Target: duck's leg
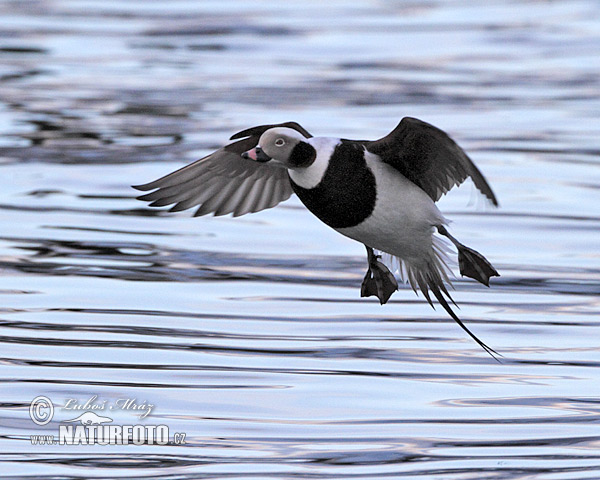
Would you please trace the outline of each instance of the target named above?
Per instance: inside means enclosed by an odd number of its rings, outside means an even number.
[[[501,276],[486,258],[478,252],[462,244],[451,235],[444,226],[438,226],[437,229],[440,234],[446,236],[456,247],[458,251],[458,257],[459,267],[461,275],[472,278],[489,287],[489,278],[492,276]]]
[[[363,281],[361,288],[361,297],[377,296],[381,304],[385,304],[393,293],[398,289],[398,284],[394,276],[385,265],[377,260],[381,257],[376,255],[371,247],[365,245],[368,257],[368,269]]]

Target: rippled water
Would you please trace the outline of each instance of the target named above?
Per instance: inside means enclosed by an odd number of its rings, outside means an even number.
[[[2,475],[15,478],[277,478],[600,479],[600,141],[600,6],[596,1],[290,2],[192,1],[158,2],[39,0],[0,3],[0,377],[0,456]],[[199,218],[153,210],[134,200],[130,185],[151,180],[222,145],[233,132],[256,124],[296,120],[314,134],[373,139],[388,133],[403,115],[417,116],[450,132],[476,161],[496,191],[502,207],[495,211],[477,200],[469,184],[439,202],[456,236],[486,255],[503,275],[488,289],[470,280],[457,279],[455,295],[462,318],[480,338],[505,356],[501,365],[493,361],[439,309],[435,311],[405,287],[386,306],[358,297],[365,264],[363,247],[324,227],[294,199],[272,210],[239,218]],[[93,396],[109,404],[128,398],[156,405],[150,417],[140,421],[128,410],[110,412],[115,423],[166,424],[172,432],[186,432],[186,446],[32,446],[30,435],[56,433],[60,422],[80,414],[63,408],[69,398],[84,401]],[[27,414],[31,400],[41,394],[55,403],[55,418],[47,426],[36,426]]]

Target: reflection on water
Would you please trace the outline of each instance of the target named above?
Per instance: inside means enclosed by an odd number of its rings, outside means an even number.
[[[454,0],[440,3],[306,2],[201,2],[49,1],[1,3],[0,61],[0,223],[0,376],[6,387],[0,400],[2,472],[13,478],[76,478],[95,468],[101,478],[299,478],[588,479],[600,477],[599,395],[600,251],[599,98],[600,10],[596,2],[490,2],[476,6]],[[502,364],[495,363],[440,310],[433,311],[408,288],[397,292],[386,307],[358,296],[365,265],[363,248],[325,228],[293,199],[275,209],[239,218],[198,218],[145,208],[128,186],[151,180],[220,146],[234,132],[255,124],[296,120],[317,134],[372,139],[389,132],[403,115],[417,116],[448,130],[472,155],[499,195],[501,210],[485,209],[467,184],[439,202],[457,236],[485,254],[503,274],[488,289],[467,279],[457,279],[454,295],[463,319],[480,338],[504,355]],[[83,401],[95,395],[108,402],[130,397],[157,405],[147,424],[167,424],[171,432],[186,432],[186,446],[32,446],[29,435],[55,433],[61,420],[76,417],[60,410],[69,397]],[[56,416],[47,427],[36,426],[27,415],[32,398],[48,395],[56,405]],[[110,412],[119,426],[136,420],[127,412]]]

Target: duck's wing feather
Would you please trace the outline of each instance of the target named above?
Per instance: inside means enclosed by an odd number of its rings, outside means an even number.
[[[284,167],[275,163],[261,163],[240,157],[242,153],[257,146],[260,136],[268,129],[278,127],[286,127],[295,129],[308,138],[312,136],[296,122],[288,122],[280,124],[258,126],[234,134],[230,140],[238,140],[191,164],[149,183],[132,187],[142,191],[154,191],[136,198],[151,202],[149,206],[158,206],[173,205],[170,211],[179,211],[198,206],[194,216],[209,214],[220,215],[231,214],[238,216],[270,208],[289,198],[293,192],[287,171]]]
[[[476,187],[493,205],[498,206],[498,202],[491,188],[482,174],[467,155],[446,133],[432,125],[415,118],[405,117],[392,132],[385,137],[374,141],[361,141],[368,151],[379,156],[384,162],[389,164],[422,189],[435,201],[452,188],[464,182],[467,177],[471,177]]]

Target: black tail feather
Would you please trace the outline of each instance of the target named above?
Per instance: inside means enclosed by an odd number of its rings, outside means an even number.
[[[442,240],[434,237],[434,246],[431,256],[424,262],[414,263],[398,257],[400,264],[400,270],[403,280],[407,281],[416,294],[420,290],[431,307],[435,309],[431,293],[455,322],[487,353],[501,364],[499,358],[503,356],[487,345],[474,335],[454,312],[446,299],[459,308],[449,292],[446,284],[452,286],[447,275],[448,268],[446,263],[445,252],[438,244],[436,249],[435,240]],[[439,233],[448,237],[459,250],[459,260],[461,250],[465,257],[469,254],[464,262],[471,264],[480,274],[476,279],[485,283],[489,278],[488,273],[498,275],[496,271],[482,255],[464,246],[448,233],[444,226],[438,226]],[[371,260],[369,260],[370,268],[363,282],[364,293],[375,294],[376,289],[370,285]],[[370,251],[369,258],[374,254]],[[478,268],[484,272],[479,272]],[[369,252],[369,246],[366,251]]]
[[[497,352],[482,341],[474,334],[470,331],[467,327],[452,310],[443,296],[439,289],[435,286],[432,287],[430,286],[433,293],[439,302],[443,307],[446,311],[461,328],[478,344],[493,358],[500,363],[501,363],[497,356],[502,357],[502,355]],[[451,297],[448,295],[449,299],[453,301]]]
[[[482,341],[474,334],[467,327],[454,312],[442,294],[442,290],[450,300],[456,305],[440,278],[436,279],[429,273],[425,279],[425,276],[419,276],[418,281],[419,287],[430,305],[435,309],[428,290],[430,290],[444,309],[461,328],[479,345],[493,358],[500,363],[502,362],[496,357],[502,357],[502,355],[497,352]]]

